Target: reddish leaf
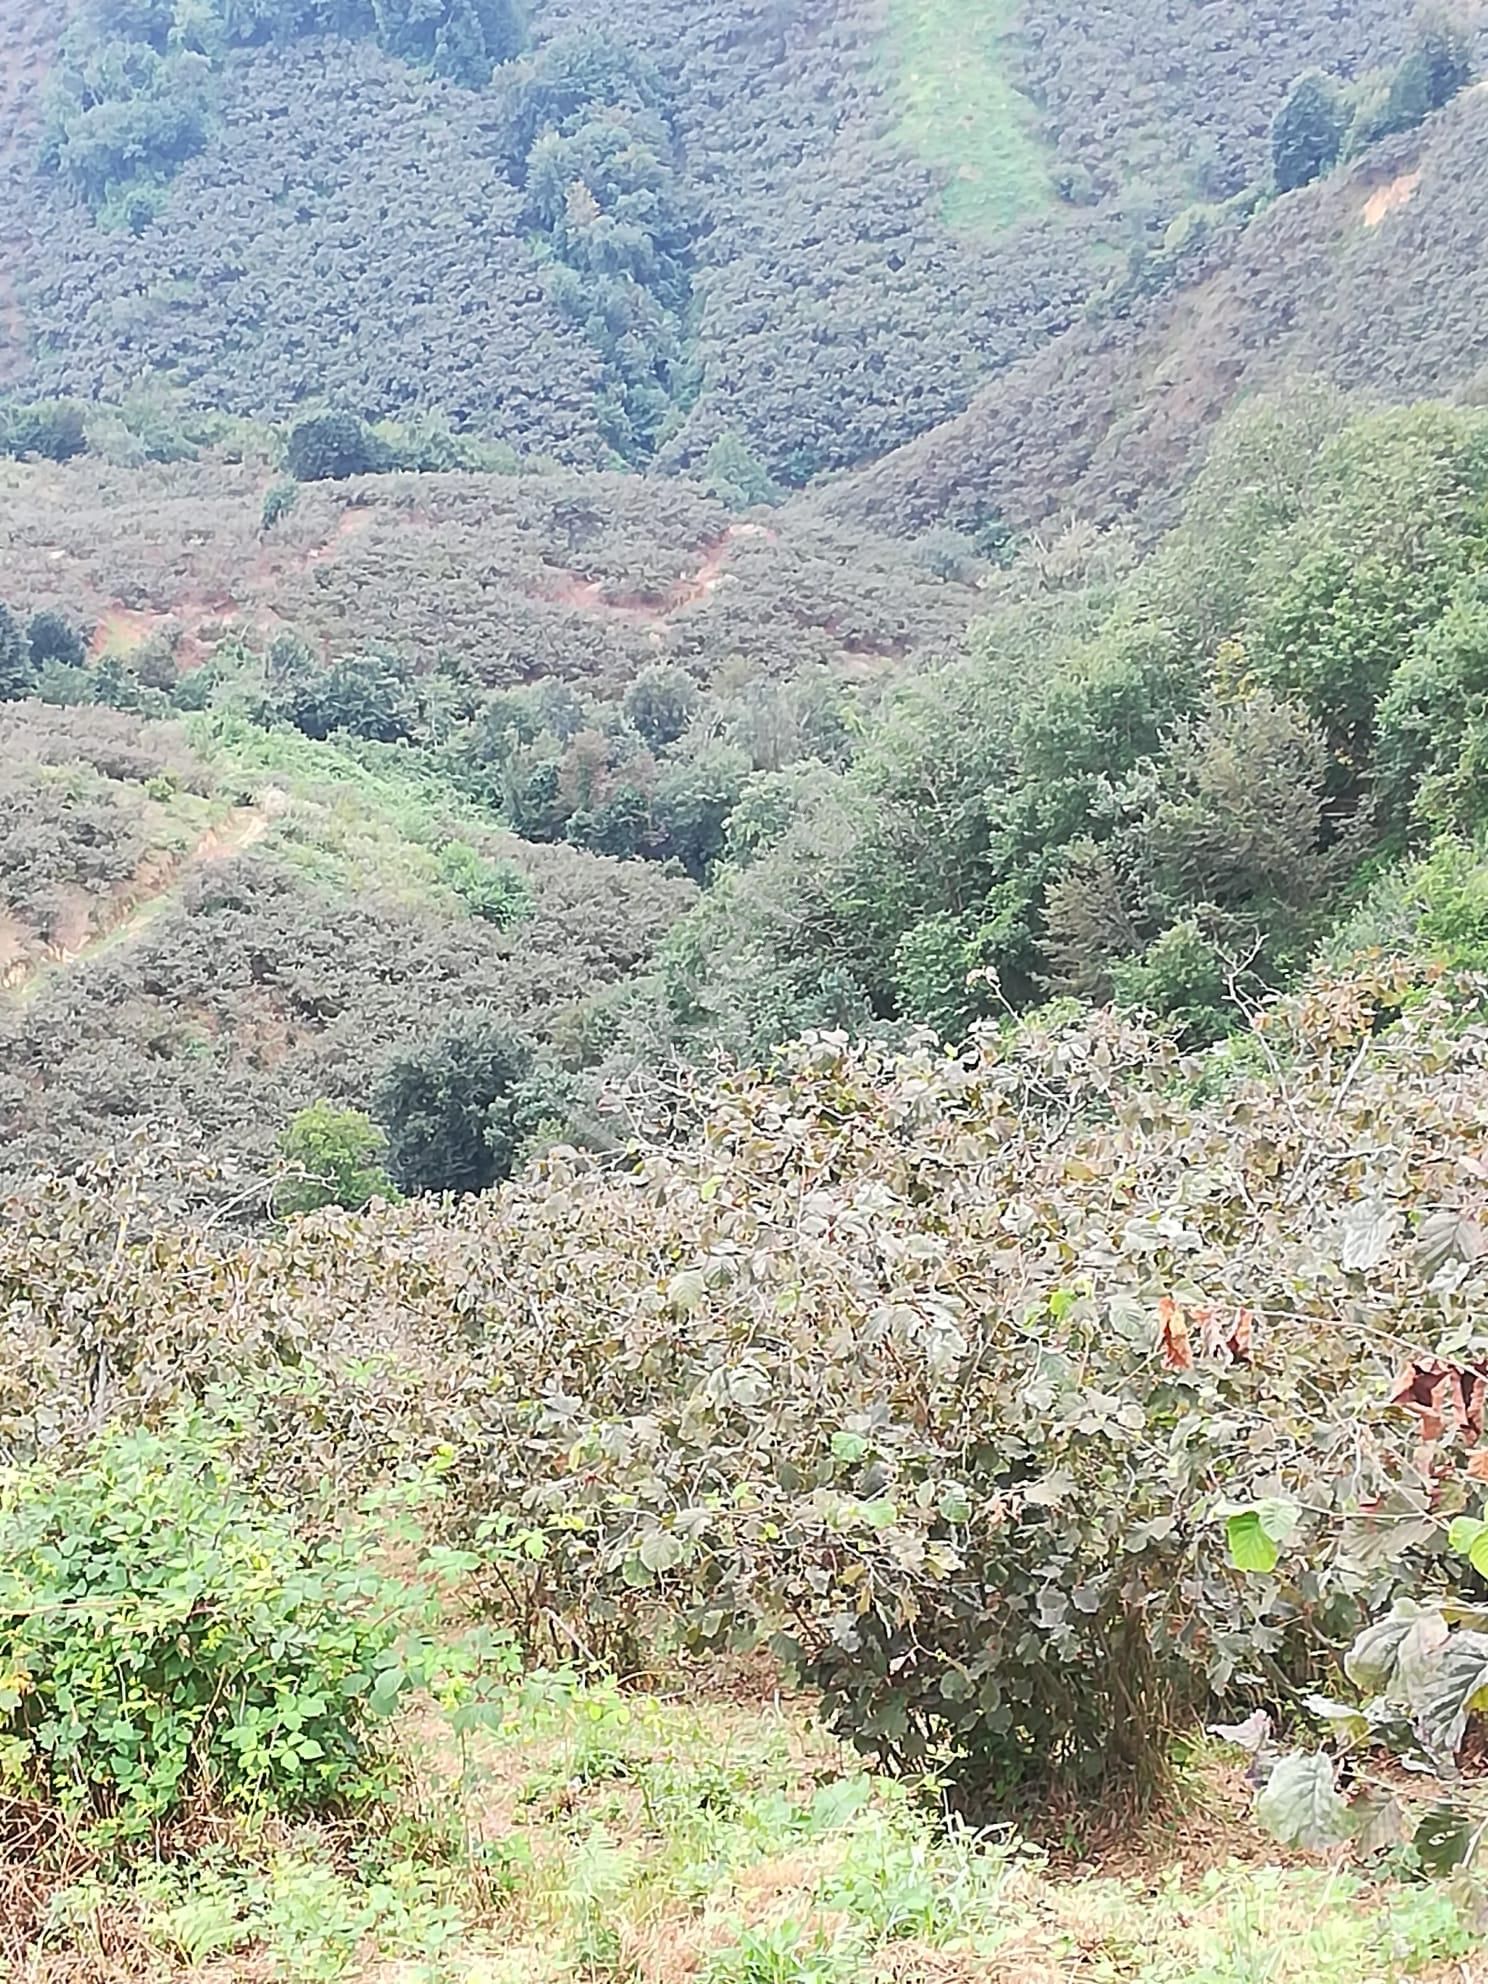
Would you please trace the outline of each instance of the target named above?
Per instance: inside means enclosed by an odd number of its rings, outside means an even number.
[[[1470,1456],[1467,1465],[1467,1473],[1470,1478],[1477,1481],[1488,1481],[1488,1449],[1481,1449]]]
[[[1170,1297],[1162,1297],[1158,1304],[1158,1319],[1164,1363],[1172,1371],[1183,1371],[1193,1369],[1194,1361],[1188,1326],[1182,1307]]]
[[[1203,1325],[1203,1345],[1205,1354],[1224,1364],[1248,1364],[1251,1359],[1253,1331],[1253,1313],[1242,1307],[1229,1317],[1211,1309],[1195,1311],[1195,1319]]]
[[[1420,1418],[1422,1436],[1428,1442],[1439,1440],[1445,1432],[1448,1412],[1452,1410],[1451,1394],[1455,1394],[1455,1403],[1460,1404],[1452,1372],[1438,1360],[1408,1365],[1398,1377],[1389,1402],[1415,1414]]]

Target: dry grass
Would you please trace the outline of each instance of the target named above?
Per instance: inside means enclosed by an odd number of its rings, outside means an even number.
[[[495,1724],[458,1736],[432,1706],[406,1723],[409,1769],[396,1854],[424,1855],[457,1915],[412,1922],[389,1914],[362,1933],[335,1934],[336,1915],[357,1895],[355,1843],[328,1830],[258,1840],[259,1862],[277,1869],[279,1918],[300,1924],[278,1947],[265,1929],[191,1966],[173,1948],[147,1888],[66,1891],[65,1874],[45,1891],[12,1865],[0,1902],[10,1931],[6,1984],[256,1984],[259,1978],[359,1984],[860,1984],[1374,1984],[1420,1974],[1437,1984],[1488,1984],[1488,1973],[1448,1903],[1429,1890],[1367,1886],[1341,1868],[1279,1857],[1249,1823],[1239,1776],[1211,1760],[1187,1778],[1185,1805],[1164,1823],[1056,1860],[1001,1840],[949,1836],[903,1788],[875,1782],[792,1701],[688,1700],[542,1685],[517,1692]],[[72,1927],[41,1936],[49,1909]]]

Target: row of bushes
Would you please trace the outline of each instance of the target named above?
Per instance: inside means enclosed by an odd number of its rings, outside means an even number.
[[[1026,1788],[1153,1794],[1165,1784],[1171,1738],[1193,1717],[1316,1684],[1336,1647],[1397,1590],[1443,1585],[1445,1525],[1475,1508],[1483,1426],[1468,1352],[1485,1259],[1473,1185],[1488,1047],[1481,1021],[1419,982],[1387,974],[1328,983],[1265,1015],[1251,1047],[1185,1061],[1166,1040],[1111,1016],[1077,1012],[978,1037],[955,1058],[930,1043],[897,1055],[820,1036],[797,1047],[776,1074],[683,1082],[621,1172],[556,1154],[546,1170],[487,1198],[321,1217],[284,1235],[214,1240],[156,1210],[128,1165],[36,1182],[11,1196],[0,1232],[0,1441],[16,1458],[88,1437],[100,1396],[120,1421],[157,1420],[179,1394],[235,1384],[257,1400],[235,1436],[239,1466],[267,1492],[310,1513],[438,1446],[446,1451],[444,1522],[477,1552],[489,1602],[536,1656],[560,1644],[629,1663],[663,1643],[708,1654],[764,1643],[817,1690],[832,1726],[883,1762],[941,1773],[982,1812]],[[292,1658],[270,1701],[361,1671],[365,1641],[317,1639],[322,1572],[261,1533],[199,1462],[167,1499],[187,1568],[205,1556],[282,1611]],[[116,1457],[20,1506],[35,1545],[6,1559],[11,1583],[114,1592],[121,1562],[150,1590],[161,1575]],[[29,1741],[32,1693],[101,1649],[35,1622],[8,1629],[42,1651],[8,1715],[14,1778],[38,1791],[58,1765]],[[315,1785],[359,1762],[302,1701]],[[209,1641],[193,1637],[181,1700],[195,1715],[219,1675]],[[87,1702],[150,1688],[148,1666],[90,1680]],[[225,1785],[250,1792],[275,1765],[251,1744]],[[130,1800],[174,1796],[174,1766],[127,1779]],[[87,1735],[78,1782],[128,1773]],[[64,1566],[43,1546],[71,1525],[94,1540]],[[116,1626],[142,1645],[158,1622],[131,1600]],[[167,1627],[194,1619],[183,1585],[165,1593]]]

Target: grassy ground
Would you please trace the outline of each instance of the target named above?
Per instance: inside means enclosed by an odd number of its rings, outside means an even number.
[[[127,1890],[84,1879],[53,1894],[42,1944],[12,1973],[18,1984],[103,1984],[104,1979],[355,1980],[355,1984],[959,1984],[1136,1984],[1385,1984],[1402,1976],[1488,1980],[1451,1902],[1429,1887],[1368,1887],[1336,1868],[1269,1859],[1223,1772],[1206,1770],[1186,1813],[1148,1836],[1103,1849],[1072,1838],[1063,1867],[1008,1836],[973,1836],[941,1826],[931,1805],[864,1773],[793,1704],[665,1702],[538,1677],[515,1688],[490,1725],[458,1734],[435,1712],[404,1732],[411,1767],[403,1807],[370,1841],[316,1829],[254,1842],[206,1841],[187,1867],[162,1864]]]
[[[954,227],[995,232],[1054,204],[1047,154],[1036,132],[1034,107],[1013,87],[1006,70],[1005,39],[1017,22],[1017,0],[888,0],[884,50],[903,109],[899,132],[902,141],[923,159],[951,175],[945,199],[945,219]]]
[[[450,847],[505,852],[510,841],[453,786],[421,763],[416,754],[393,747],[314,741],[291,730],[266,730],[245,722],[217,722],[207,716],[191,726],[192,745],[212,766],[222,788],[243,801],[262,802],[266,794],[275,812],[271,841],[276,855],[323,885],[356,893],[381,892],[399,900],[437,905],[454,916],[468,908],[450,867]]]

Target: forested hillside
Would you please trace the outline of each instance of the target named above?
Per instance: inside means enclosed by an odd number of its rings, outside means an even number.
[[[437,411],[471,432],[574,462],[697,463],[722,434],[738,434],[788,483],[884,453],[964,408],[980,385],[1067,331],[1118,257],[1156,242],[1181,207],[1236,196],[1265,173],[1268,124],[1296,79],[1317,66],[1344,80],[1388,71],[1410,45],[1409,25],[1395,6],[1206,9],[1194,22],[1163,7],[989,15],[978,73],[949,132],[923,106],[954,81],[967,49],[945,0],[736,0],[718,7],[543,0],[520,18],[505,2],[480,26],[469,6],[424,10],[426,28],[401,27],[394,6],[82,4],[67,31],[12,0],[13,33],[36,51],[12,93],[34,96],[42,57],[50,59],[48,176],[16,175],[32,245],[13,274],[27,301],[31,390],[114,398],[146,377],[167,381],[195,407],[282,419],[309,400],[331,400],[370,419]],[[581,183],[593,213],[562,192]]]
[[[1488,33],[1473,0],[0,0],[0,1970],[8,1984],[412,1984],[1380,1984],[1487,1977],[1488,1453]]]
[[[1484,121],[1470,23],[1390,8],[985,10],[969,39],[942,0],[743,0],[695,5],[89,0],[62,17],[9,0],[5,154],[14,230],[0,255],[10,386],[0,478],[7,807],[0,1116],[12,1169],[161,1124],[266,1179],[301,1113],[325,1105],[384,1137],[405,1057],[423,1055],[460,1157],[410,1156],[404,1182],[483,1182],[557,1134],[607,1143],[606,1081],[726,1046],[756,1055],[809,1025],[943,1028],[1065,993],[1146,1003],[1190,1039],[1215,1035],[1312,957],[1390,862],[1472,863],[1473,636],[1482,494],[1477,416],[1372,414],[1371,398],[1475,397]],[[522,1129],[484,1149],[483,1113],[520,1088]]]

